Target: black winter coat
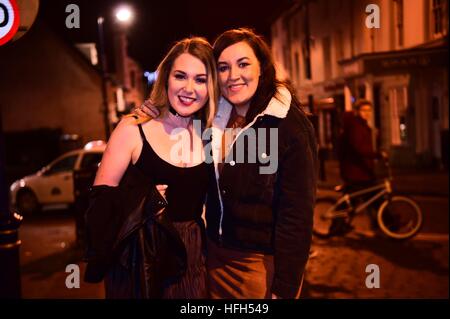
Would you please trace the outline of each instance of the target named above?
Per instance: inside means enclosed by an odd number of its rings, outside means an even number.
[[[164,210],[166,203],[164,199],[141,171],[131,164],[124,175],[118,187],[102,186],[95,186],[91,189],[89,205],[85,215],[86,223],[87,251],[85,257],[87,264],[84,280],[93,283],[100,282],[110,270],[120,268],[124,275],[119,281],[112,283],[110,295],[116,298],[161,298],[163,290],[163,286],[165,282],[183,275],[186,270],[187,262],[186,250],[171,222],[165,217]]]
[[[213,181],[209,186],[206,211],[207,235],[218,244],[235,249],[274,255],[275,272],[273,281],[272,292],[283,298],[294,298],[299,289],[305,265],[308,259],[312,236],[312,227],[317,175],[317,145],[313,126],[303,111],[299,107],[286,89],[282,89],[278,99],[272,98],[266,109],[242,130],[235,141],[219,176],[217,167],[215,173],[217,181]],[[213,153],[220,154],[221,133],[228,121],[232,106],[222,100],[213,127]],[[239,144],[244,145],[244,161],[240,161],[236,151]],[[271,157],[272,164],[263,163]],[[264,149],[257,145],[263,141]],[[270,168],[277,160],[277,166]],[[250,147],[255,142],[256,148]],[[216,154],[215,161],[220,156]],[[261,171],[265,166],[266,172]],[[251,158],[255,156],[256,162]],[[262,134],[266,135],[264,140]]]

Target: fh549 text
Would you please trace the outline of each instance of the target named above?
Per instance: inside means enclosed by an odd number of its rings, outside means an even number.
[[[254,314],[252,313],[264,314],[268,312],[269,308],[268,304],[255,304],[237,303],[229,304],[225,303],[224,306],[224,313],[236,314],[237,313]]]

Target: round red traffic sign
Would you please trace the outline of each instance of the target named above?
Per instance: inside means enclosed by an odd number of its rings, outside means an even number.
[[[14,37],[17,31],[19,26],[19,21],[20,19],[18,7],[15,0],[0,0],[0,46],[4,44]]]

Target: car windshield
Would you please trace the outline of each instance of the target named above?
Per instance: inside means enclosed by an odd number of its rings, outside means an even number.
[[[75,164],[78,155],[70,155],[72,156],[65,157],[58,161],[53,164],[48,171],[48,174],[52,174],[60,172],[69,171],[73,171]]]
[[[82,169],[96,168],[100,162],[102,157],[102,153],[85,153],[82,159],[82,161],[80,167]]]

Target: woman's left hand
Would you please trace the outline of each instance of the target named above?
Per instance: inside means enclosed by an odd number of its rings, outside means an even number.
[[[144,102],[141,106],[137,107],[132,110],[132,113],[139,116],[140,117],[148,117],[155,118],[159,116],[160,112],[149,99],[145,101]]]

